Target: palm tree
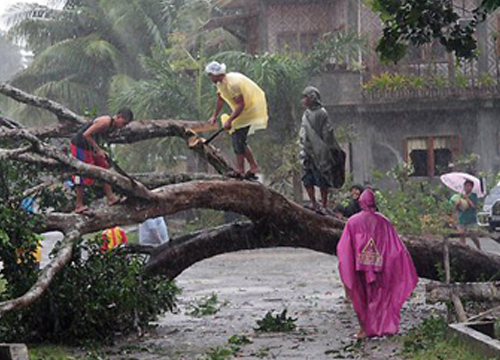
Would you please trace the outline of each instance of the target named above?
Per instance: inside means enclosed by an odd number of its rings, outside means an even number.
[[[27,46],[34,54],[34,59],[31,65],[12,81],[15,85],[38,95],[48,97],[63,103],[76,110],[95,108],[100,112],[106,111],[109,87],[112,77],[118,74],[124,74],[136,79],[144,76],[139,60],[139,55],[150,55],[153,48],[166,48],[170,24],[163,10],[177,1],[137,0],[124,1],[116,0],[69,0],[67,1],[54,1],[48,6],[42,6],[37,4],[21,3],[14,5],[4,17],[4,22],[11,26],[8,32],[10,38]]]

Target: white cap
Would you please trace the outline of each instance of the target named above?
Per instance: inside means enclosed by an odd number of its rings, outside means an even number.
[[[218,75],[226,74],[226,66],[225,64],[221,64],[215,61],[213,61],[207,65],[205,69],[205,70],[207,74]]]

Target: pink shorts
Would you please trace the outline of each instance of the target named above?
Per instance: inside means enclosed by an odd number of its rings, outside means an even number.
[[[70,142],[70,147],[72,156],[87,164],[98,166],[104,168],[110,168],[106,158],[96,156],[92,151],[81,148]],[[94,179],[87,177],[83,177],[79,175],[73,175],[72,180],[75,185],[91,185],[94,183]]]

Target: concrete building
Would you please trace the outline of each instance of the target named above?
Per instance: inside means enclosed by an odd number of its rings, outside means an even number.
[[[356,182],[371,182],[373,169],[386,170],[403,161],[413,164],[415,178],[433,178],[452,169],[457,160],[472,153],[479,154],[478,170],[496,174],[500,169],[500,41],[497,35],[500,31],[500,13],[494,14],[478,27],[477,37],[481,55],[477,60],[457,65],[453,57],[445,52],[440,44],[435,43],[419,48],[410,48],[407,57],[397,65],[387,66],[380,63],[374,49],[383,29],[378,16],[360,0],[228,0],[223,4],[229,15],[211,20],[207,27],[223,27],[237,36],[246,43],[247,51],[251,53],[284,51],[308,53],[325,33],[355,33],[366,39],[371,50],[368,54],[360,55],[362,71],[351,71],[337,67],[330,72],[310,81],[322,91],[325,104],[336,124],[353,125],[358,135],[349,147],[350,167]],[[419,84],[397,88],[369,88],[365,85],[382,74],[399,74],[401,78],[419,80]],[[456,2],[463,19],[467,19],[479,2],[475,0],[462,0]]]

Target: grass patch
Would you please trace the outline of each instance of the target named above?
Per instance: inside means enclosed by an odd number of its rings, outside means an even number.
[[[217,294],[213,294],[208,297],[204,297],[196,302],[195,304],[189,304],[188,306],[189,310],[187,314],[195,317],[199,317],[211,315],[215,314],[220,311],[221,307],[226,306],[227,302],[220,303]]]
[[[294,319],[290,317],[287,317],[287,309],[284,309],[281,314],[273,315],[271,311],[266,313],[265,317],[261,320],[257,320],[258,327],[253,330],[261,332],[290,332],[296,329],[296,324],[297,318]]]
[[[424,320],[419,326],[411,330],[407,335],[403,337],[403,355],[406,359],[419,360],[441,360],[445,359],[462,360],[487,360],[482,356],[471,352],[467,349],[456,339],[446,339],[447,323],[443,317],[433,317]]]
[[[88,351],[84,354],[76,354],[68,348],[63,346],[51,345],[36,345],[31,347],[29,351],[29,356],[30,360],[104,360],[105,358],[101,356],[98,352],[94,351]]]

